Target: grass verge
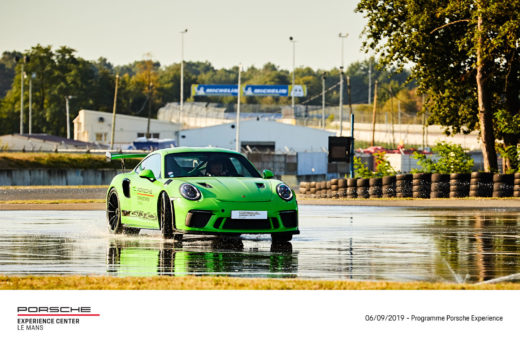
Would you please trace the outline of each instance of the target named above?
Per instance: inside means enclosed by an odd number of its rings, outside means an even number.
[[[110,169],[121,169],[121,164],[118,159],[107,163],[105,156],[96,154],[48,153],[1,152],[0,155],[0,167],[4,169],[35,169],[39,168],[58,169]],[[139,160],[129,159],[125,161],[126,168],[130,168],[134,167],[138,164]]]
[[[104,203],[106,199],[64,199],[60,200],[10,200],[0,201],[0,204],[68,204],[91,203]]]
[[[520,284],[514,283],[484,284],[480,285],[470,284],[456,284],[417,282],[395,282],[339,281],[289,279],[249,279],[226,277],[197,277],[193,276],[177,277],[124,277],[120,278],[107,276],[0,276],[0,290],[520,290]]]

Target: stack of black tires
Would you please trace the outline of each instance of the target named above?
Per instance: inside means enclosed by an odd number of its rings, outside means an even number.
[[[396,176],[396,197],[399,198],[409,198],[413,196],[413,175],[411,174],[400,174]]]

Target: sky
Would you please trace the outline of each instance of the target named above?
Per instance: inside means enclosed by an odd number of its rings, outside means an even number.
[[[0,52],[13,50],[24,51],[37,44],[57,47],[65,45],[75,49],[80,57],[90,60],[106,57],[113,64],[120,65],[143,59],[148,53],[163,66],[181,61],[181,30],[188,29],[184,37],[184,57],[186,61],[208,61],[218,68],[235,66],[239,64],[260,67],[269,62],[286,69],[292,68],[292,44],[288,37],[293,36],[296,42],[295,51],[295,66],[307,66],[316,69],[328,69],[341,66],[341,42],[338,33],[349,33],[344,42],[344,56],[345,66],[368,57],[361,49],[362,40],[360,35],[366,22],[362,15],[354,12],[357,0],[263,0],[259,1],[243,0],[150,0],[146,1],[124,0],[0,0]]]

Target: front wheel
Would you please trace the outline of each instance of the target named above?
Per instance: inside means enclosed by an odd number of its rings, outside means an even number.
[[[170,239],[174,238],[173,219],[172,208],[169,197],[166,192],[162,192],[160,196],[159,211],[159,221],[160,229],[162,234],[165,239]]]
[[[117,192],[115,188],[112,188],[109,192],[107,199],[107,216],[109,227],[111,233],[119,234],[123,232],[123,228],[121,224],[121,212],[120,205]]]
[[[285,233],[275,233],[271,234],[272,242],[288,242],[292,240],[292,235],[291,233],[287,233],[283,232]]]

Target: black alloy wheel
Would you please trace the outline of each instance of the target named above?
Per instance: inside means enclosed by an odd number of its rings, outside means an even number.
[[[166,239],[173,239],[177,241],[182,241],[182,234],[178,234],[174,233],[172,204],[171,206],[169,197],[166,192],[162,192],[160,196],[159,213],[159,222],[162,235]]]
[[[121,224],[121,213],[119,201],[117,192],[115,188],[112,188],[108,194],[107,203],[107,216],[109,227],[111,233],[119,234],[123,232],[123,228]]]

